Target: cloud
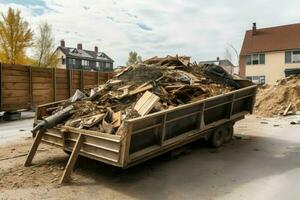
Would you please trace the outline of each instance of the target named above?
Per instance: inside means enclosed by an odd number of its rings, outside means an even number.
[[[152,31],[152,28],[148,27],[148,26],[142,23],[136,23],[137,26],[144,30],[148,31]]]
[[[295,0],[289,1],[289,6],[282,6],[281,2],[266,0],[241,1],[237,0],[202,1],[196,0],[185,1],[181,0],[153,0],[149,1],[127,0],[96,0],[13,0],[1,0],[0,5],[1,11],[6,11],[9,6],[20,9],[24,18],[29,22],[34,30],[41,21],[48,21],[52,26],[57,45],[61,39],[65,39],[67,46],[74,46],[78,43],[83,43],[83,48],[92,49],[96,45],[116,61],[114,65],[125,65],[129,51],[135,50],[145,58],[157,55],[180,54],[191,55],[193,60],[209,60],[222,56],[229,42],[239,50],[246,30],[251,28],[252,22],[257,22],[258,28],[299,22],[300,16],[299,8],[300,2]]]

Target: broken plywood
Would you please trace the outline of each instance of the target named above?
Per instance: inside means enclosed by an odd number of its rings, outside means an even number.
[[[144,116],[150,112],[151,110],[159,100],[160,98],[156,95],[148,91],[146,91],[142,97],[138,100],[134,108],[141,116]]]

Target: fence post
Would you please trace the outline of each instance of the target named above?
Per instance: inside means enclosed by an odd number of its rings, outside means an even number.
[[[72,84],[73,76],[72,69],[68,69],[68,79],[69,93],[69,97],[71,97],[72,93],[72,86],[73,88]]]
[[[97,73],[97,86],[99,86],[99,71],[97,71],[96,75]]]
[[[84,80],[84,70],[80,70],[80,81],[81,79],[80,84],[80,90],[83,91],[84,87],[85,89]]]
[[[3,71],[2,64],[0,61],[0,80],[1,78],[0,83],[0,111],[2,111],[3,105],[2,96],[2,94],[3,90],[2,92],[3,88],[2,90],[3,84]]]
[[[29,65],[28,67],[29,77],[29,99],[30,109],[33,109],[33,94],[32,79],[32,69]]]
[[[53,101],[56,101],[56,68],[52,68],[52,78],[53,92]]]

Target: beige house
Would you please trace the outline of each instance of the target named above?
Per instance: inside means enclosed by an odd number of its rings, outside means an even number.
[[[291,73],[299,73],[300,67],[300,24],[296,24],[280,26],[268,28],[256,29],[256,23],[253,23],[252,30],[248,30],[245,35],[244,40],[240,54],[240,75],[244,76],[256,83],[262,84],[263,83],[274,84],[279,79],[283,78]]]

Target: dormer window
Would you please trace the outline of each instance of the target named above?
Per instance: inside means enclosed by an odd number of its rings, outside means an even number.
[[[78,50],[77,49],[73,49],[72,53],[78,53]]]

